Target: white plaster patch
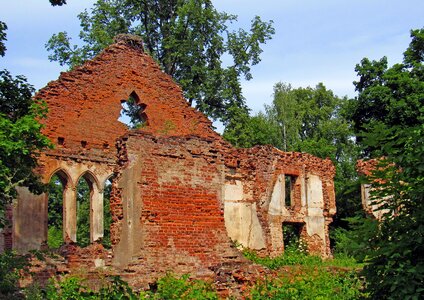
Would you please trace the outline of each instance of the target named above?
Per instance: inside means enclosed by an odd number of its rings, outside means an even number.
[[[310,174],[308,175],[307,186],[307,203],[309,208],[323,208],[323,195],[322,182],[319,176]]]
[[[271,215],[278,216],[280,215],[285,216],[289,216],[290,214],[287,209],[286,209],[284,204],[285,194],[285,179],[284,174],[280,174],[277,179],[272,192],[271,199],[269,206],[268,213]]]
[[[244,196],[243,191],[243,185],[241,181],[236,179],[235,184],[226,183],[225,186],[224,194],[225,196],[225,201],[238,201],[243,200]]]
[[[305,217],[305,221],[307,232],[309,236],[318,235],[322,240],[325,245],[325,219],[321,214],[320,218],[319,216],[313,216]]]
[[[265,248],[265,243],[261,226],[257,215],[256,204],[231,202],[226,201],[224,205],[224,216],[227,233],[232,240],[241,243],[245,247],[258,250]]]

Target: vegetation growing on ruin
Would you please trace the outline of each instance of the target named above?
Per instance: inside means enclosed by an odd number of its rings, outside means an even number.
[[[9,297],[15,299],[46,299],[50,300],[69,299],[213,299],[220,299],[216,289],[211,282],[191,279],[189,275],[177,276],[171,273],[159,279],[155,284],[151,284],[149,290],[138,291],[133,289],[123,280],[117,276],[107,276],[102,279],[99,289],[95,290],[88,287],[88,283],[84,278],[73,275],[66,275],[58,279],[51,279],[45,288],[35,285],[24,288],[18,288],[18,281],[23,270],[28,268],[28,256],[19,256],[9,252],[0,255],[0,264],[1,268],[0,277],[0,297]],[[363,292],[363,281],[359,278],[356,268],[330,268],[317,257],[306,258],[307,255],[293,252],[286,253],[285,262],[292,265],[291,269],[277,267],[270,265],[277,270],[276,276],[267,276],[255,282],[251,282],[249,286],[245,288],[243,294],[246,299],[356,299],[367,296]],[[302,261],[298,258],[302,256]]]
[[[289,84],[277,83],[274,88],[274,102],[255,116],[249,116],[240,89],[240,77],[251,78],[250,67],[260,61],[261,45],[271,38],[273,31],[272,25],[255,18],[250,31],[228,32],[225,24],[236,17],[215,11],[210,1],[203,1],[200,7],[191,1],[168,10],[159,11],[158,1],[151,1],[147,16],[177,10],[180,18],[174,18],[172,28],[148,28],[149,32],[133,26],[131,22],[139,19],[142,12],[136,10],[137,1],[124,1],[130,8],[123,11],[114,1],[98,1],[91,13],[85,12],[80,15],[85,45],[81,48],[72,47],[66,34],[60,33],[51,39],[48,46],[54,53],[52,58],[66,64],[76,64],[100,51],[118,33],[137,33],[146,37],[146,48],[183,87],[186,98],[211,117],[225,120],[227,127],[223,136],[237,146],[246,147],[256,144],[272,144],[286,151],[305,151],[320,157],[330,157],[337,166],[336,188],[339,213],[336,225],[344,225],[333,233],[335,260],[325,261],[293,249],[276,258],[263,258],[250,251],[245,251],[246,257],[271,269],[277,270],[285,266],[295,266],[290,274],[283,273],[256,283],[247,296],[253,299],[286,298],[291,299],[356,299],[368,296],[373,299],[419,299],[423,297],[424,259],[424,189],[424,126],[424,28],[410,32],[412,40],[400,64],[389,66],[386,57],[374,62],[365,58],[355,67],[360,79],[355,84],[359,97],[350,100],[336,96],[321,83],[314,88],[292,88]],[[16,186],[25,186],[37,194],[45,190],[33,171],[36,166],[35,152],[50,147],[50,142],[40,134],[41,125],[36,121],[45,115],[45,108],[31,99],[33,89],[22,76],[13,77],[5,70],[0,72],[0,221],[4,220],[5,207],[16,197]],[[18,288],[18,281],[28,263],[27,258],[7,252],[0,255],[0,294],[11,298],[46,299],[93,299],[140,298],[217,299],[217,294],[209,283],[190,280],[188,276],[178,277],[169,274],[157,282],[157,289],[140,293],[131,289],[126,282],[117,277],[112,278],[98,291],[90,290],[79,278],[67,277],[52,282],[44,290],[36,287],[24,290]],[[368,179],[378,187],[373,193],[374,201],[386,200],[382,208],[389,210],[380,223],[360,216],[359,181],[355,174],[354,165],[358,157],[380,159],[381,167]],[[60,194],[64,192],[55,185],[50,191],[49,209],[52,213],[49,223],[49,246],[58,248],[62,243]],[[192,32],[202,40],[199,28],[207,27],[209,34],[207,41],[211,46],[193,61],[184,51],[198,55],[199,44],[192,43],[193,36],[180,40],[182,22],[191,14],[197,16]],[[87,214],[79,217],[79,240],[83,246],[89,243]],[[226,68],[220,67],[219,56],[226,51],[234,58],[234,64]],[[6,24],[0,21],[0,56],[5,55]],[[149,39],[157,37],[157,31],[172,29],[166,44]],[[363,266],[366,294],[362,290],[364,285],[356,269]],[[79,192],[81,204],[87,197],[88,187]],[[253,45],[250,51],[239,51],[249,41]],[[198,82],[208,82],[204,90],[199,90]],[[61,5],[67,1],[50,0],[52,4]],[[205,16],[212,16],[211,23],[205,22]],[[110,17],[111,22],[104,22],[103,16]],[[227,39],[225,44],[221,36],[225,33]],[[169,14],[160,17],[170,20]],[[86,202],[82,211],[88,211]],[[73,51],[74,56],[65,56]],[[357,266],[356,261],[365,263]],[[341,270],[334,267],[346,267]]]

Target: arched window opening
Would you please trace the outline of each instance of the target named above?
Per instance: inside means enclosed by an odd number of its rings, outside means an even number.
[[[110,228],[112,221],[110,206],[110,200],[112,185],[112,178],[110,178],[105,182],[104,189],[104,193],[103,208],[104,214],[103,223],[104,233],[102,241],[103,246],[106,248],[111,248],[110,229]]]
[[[132,92],[128,98],[121,100],[121,105],[122,107],[118,121],[125,124],[129,129],[138,129],[148,125],[148,120],[147,116],[145,112],[147,105],[143,103],[141,103],[139,98],[135,92]]]
[[[48,188],[48,222],[47,243],[50,248],[55,249],[59,248],[63,243],[63,214],[64,192],[68,183],[66,177],[61,171],[60,171],[51,177]]]
[[[77,232],[76,236],[77,244],[82,247],[87,247],[90,243],[90,205],[91,197],[93,189],[93,184],[86,176],[82,176],[79,180],[77,184]]]

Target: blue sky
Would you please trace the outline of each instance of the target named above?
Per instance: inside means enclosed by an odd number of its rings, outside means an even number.
[[[289,83],[296,87],[314,86],[321,81],[337,95],[353,97],[355,93],[352,83],[356,78],[354,68],[364,56],[375,60],[387,55],[390,64],[402,61],[403,52],[409,44],[409,30],[424,27],[424,0],[358,0],[354,1],[334,0],[217,0],[212,2],[218,10],[239,15],[238,21],[233,27],[249,28],[251,18],[259,14],[263,20],[273,20],[276,31],[274,38],[263,47],[262,62],[253,68],[253,79],[243,83],[243,92],[253,113],[262,109],[264,104],[272,101],[273,85],[280,81]],[[60,72],[66,70],[56,63],[48,61],[44,45],[51,35],[60,31],[67,31],[74,40],[78,41],[79,22],[76,16],[85,8],[91,8],[93,0],[68,0],[68,5],[61,7],[51,7],[48,0],[1,0],[0,9],[0,19],[8,24],[6,57],[0,58],[0,69],[6,68],[14,75],[22,74],[38,89],[46,85],[49,81],[57,79]]]

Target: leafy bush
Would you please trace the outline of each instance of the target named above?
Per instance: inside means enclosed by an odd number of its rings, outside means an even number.
[[[251,291],[251,300],[270,299],[337,299],[358,299],[365,296],[362,292],[362,283],[355,272],[335,271],[331,271],[315,267],[304,267],[294,274],[284,274],[276,278],[257,283]]]
[[[157,281],[157,290],[137,293],[124,281],[118,275],[108,278],[106,284],[97,291],[93,291],[83,284],[83,280],[74,276],[69,276],[65,277],[60,280],[52,280],[46,289],[45,299],[51,300],[68,299],[76,300],[83,299],[95,299],[112,300],[125,299],[129,300],[144,299],[206,299],[218,299],[216,293],[211,285],[205,281],[197,280],[189,280],[189,275],[184,275],[179,278],[171,274],[168,274]],[[38,297],[39,293],[32,293]]]
[[[189,275],[184,275],[178,278],[171,274],[167,274],[166,276],[158,280],[157,285],[157,291],[149,295],[144,299],[198,299],[218,299],[217,295],[212,286],[208,283],[204,281],[198,280],[189,280]]]
[[[27,270],[29,264],[28,260],[28,256],[24,256],[18,255],[14,252],[10,251],[6,251],[0,255],[0,296],[11,295],[19,290],[18,283],[21,274],[19,273],[23,270]]]
[[[67,276],[59,280],[51,280],[50,284],[46,288],[46,298],[50,300],[59,300],[66,299],[70,300],[89,299],[98,299],[93,291],[92,291],[84,285],[82,284],[83,280],[77,277],[71,276]]]
[[[288,248],[283,254],[279,256],[274,258],[266,257],[260,257],[254,252],[248,249],[244,249],[243,253],[245,257],[254,262],[265,266],[271,269],[277,269],[283,266],[294,265],[307,265],[314,266],[322,264],[322,260],[319,256],[309,255],[307,253],[300,251],[294,248]]]
[[[48,228],[48,236],[47,240],[48,246],[52,249],[58,249],[63,243],[63,234],[62,229],[57,227],[52,226]]]
[[[110,300],[125,299],[131,300],[134,299],[139,299],[136,293],[129,287],[128,283],[123,280],[118,276],[114,276],[109,279],[108,283],[100,289],[97,295],[98,299]],[[142,297],[139,298],[143,299]]]
[[[334,230],[333,236],[335,243],[334,253],[337,255],[341,255],[354,257],[359,262],[364,262],[371,251],[370,244],[370,239],[374,236],[378,229],[378,221],[369,217],[365,218],[359,217],[353,217],[344,219],[348,222],[349,229],[339,228]]]

